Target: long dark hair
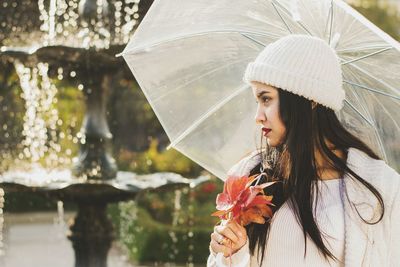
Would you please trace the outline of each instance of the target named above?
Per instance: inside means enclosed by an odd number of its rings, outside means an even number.
[[[297,219],[302,225],[305,243],[308,235],[326,259],[330,258],[338,260],[326,247],[321,237],[321,233],[314,219],[312,211],[313,203],[313,182],[320,178],[316,168],[316,162],[314,151],[318,150],[331,167],[343,176],[345,173],[350,174],[352,179],[356,179],[368,189],[378,200],[382,213],[378,220],[374,222],[361,218],[365,223],[376,224],[382,219],[384,212],[384,204],[381,194],[369,183],[349,168],[346,164],[347,154],[350,147],[355,148],[364,152],[373,159],[380,159],[378,155],[367,145],[344,128],[333,110],[319,104],[312,108],[312,101],[286,91],[279,89],[279,111],[280,117],[286,127],[286,134],[283,144],[267,151],[267,159],[272,152],[279,156],[265,171],[268,175],[263,177],[261,182],[272,181],[280,181],[265,189],[266,194],[273,195],[274,211],[275,213],[286,200],[293,210]],[[257,243],[259,248],[257,258],[261,266],[264,256],[265,248],[267,244],[270,221],[263,224],[252,223],[246,226],[251,254],[254,255]],[[344,152],[345,160],[338,157],[328,146],[326,141],[333,145],[333,149]],[[250,175],[260,173],[261,162],[251,171]],[[306,256],[306,243],[304,256]],[[318,199],[318,189],[316,198]]]

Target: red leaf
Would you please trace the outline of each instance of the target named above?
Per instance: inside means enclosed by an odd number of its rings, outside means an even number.
[[[217,210],[226,210],[231,208],[232,207],[232,203],[230,201],[229,195],[228,195],[224,193],[221,193],[217,195],[216,202],[216,206]]]
[[[237,199],[241,192],[245,189],[247,181],[248,180],[247,177],[239,177],[231,176],[226,180],[224,188],[224,193],[227,193],[229,196],[231,200],[233,200]]]
[[[233,176],[229,176],[225,182],[223,192],[218,195],[216,201],[216,207],[218,211],[213,213],[212,216],[217,216],[223,219],[233,219],[244,225],[252,222],[257,223],[265,223],[265,217],[272,217],[272,211],[268,205],[274,205],[271,203],[272,197],[264,195],[263,189],[268,186],[274,183],[266,183],[254,186],[250,186],[258,176],[256,175],[251,177],[241,176],[243,177]]]

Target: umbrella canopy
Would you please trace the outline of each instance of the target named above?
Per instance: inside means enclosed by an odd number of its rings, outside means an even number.
[[[341,61],[344,87],[346,93],[345,106],[337,115],[346,128],[367,143],[390,164],[400,171],[400,44],[370,22],[343,1],[319,0],[260,0],[244,1],[220,0],[216,1],[196,0],[155,0],[151,7],[122,54],[166,132],[173,147],[219,177],[224,180],[227,170],[247,154],[255,150],[261,134],[259,127],[255,123],[256,104],[251,89],[242,79],[247,64],[255,59],[265,46],[288,34],[307,34],[324,39],[335,49]]]

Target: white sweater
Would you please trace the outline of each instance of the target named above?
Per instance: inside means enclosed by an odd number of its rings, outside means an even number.
[[[375,197],[363,186],[348,175],[344,175],[344,183],[350,202],[348,200],[345,193],[343,199],[344,222],[344,266],[353,267],[361,266],[365,267],[374,266],[384,267],[389,266],[400,266],[400,175],[391,168],[383,161],[373,159],[357,149],[350,148],[348,152],[347,165],[359,175],[370,183],[381,193],[385,206],[385,213],[383,218],[378,224],[372,225],[365,224],[352,206],[357,207],[359,213],[367,220],[376,220],[380,214],[379,206]],[[287,250],[283,249],[279,252],[269,253],[267,249],[261,266],[271,266],[275,267],[284,266],[293,266],[290,261],[298,257],[292,248]],[[232,256],[232,266],[239,267],[255,267],[259,265],[255,256],[250,256],[248,245],[246,245]],[[259,161],[259,157],[253,154],[242,160],[228,172],[247,176],[249,172]],[[229,266],[229,258],[225,258],[221,253],[210,253],[207,263],[207,267],[220,267]],[[325,266],[323,265],[311,265],[307,262],[297,261],[296,266]],[[310,247],[310,238],[307,242],[307,254],[314,251],[315,247]],[[341,248],[338,242],[335,255],[343,258],[338,252]],[[279,216],[279,209],[272,220],[278,220]],[[340,231],[340,225],[335,230],[338,237]],[[314,255],[313,262],[317,262],[319,258]],[[271,225],[271,234],[280,230],[275,231]],[[278,251],[280,248],[270,248]],[[272,236],[267,244],[274,244],[270,242]],[[320,260],[325,259],[321,256]]]
[[[312,242],[311,238],[307,237],[307,250],[306,257],[304,257],[304,251],[305,247],[303,231],[301,225],[298,223],[294,213],[287,202],[275,213],[271,223],[269,236],[263,264],[266,266],[286,266],[329,267],[339,267],[344,265],[344,214],[342,201],[340,201],[340,192],[339,188],[341,179],[333,179],[335,180],[321,181],[317,182],[320,193],[320,197],[317,203],[314,202],[314,208],[313,212],[316,218],[316,222],[321,232],[325,234],[325,243],[330,251],[338,258],[340,262],[328,261],[320,255],[317,246]],[[318,189],[314,186],[314,190]]]

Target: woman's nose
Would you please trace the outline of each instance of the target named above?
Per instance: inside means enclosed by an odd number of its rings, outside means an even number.
[[[263,124],[264,121],[265,123],[266,118],[265,114],[263,110],[260,106],[261,105],[258,105],[257,110],[255,117],[255,120],[257,124]]]

